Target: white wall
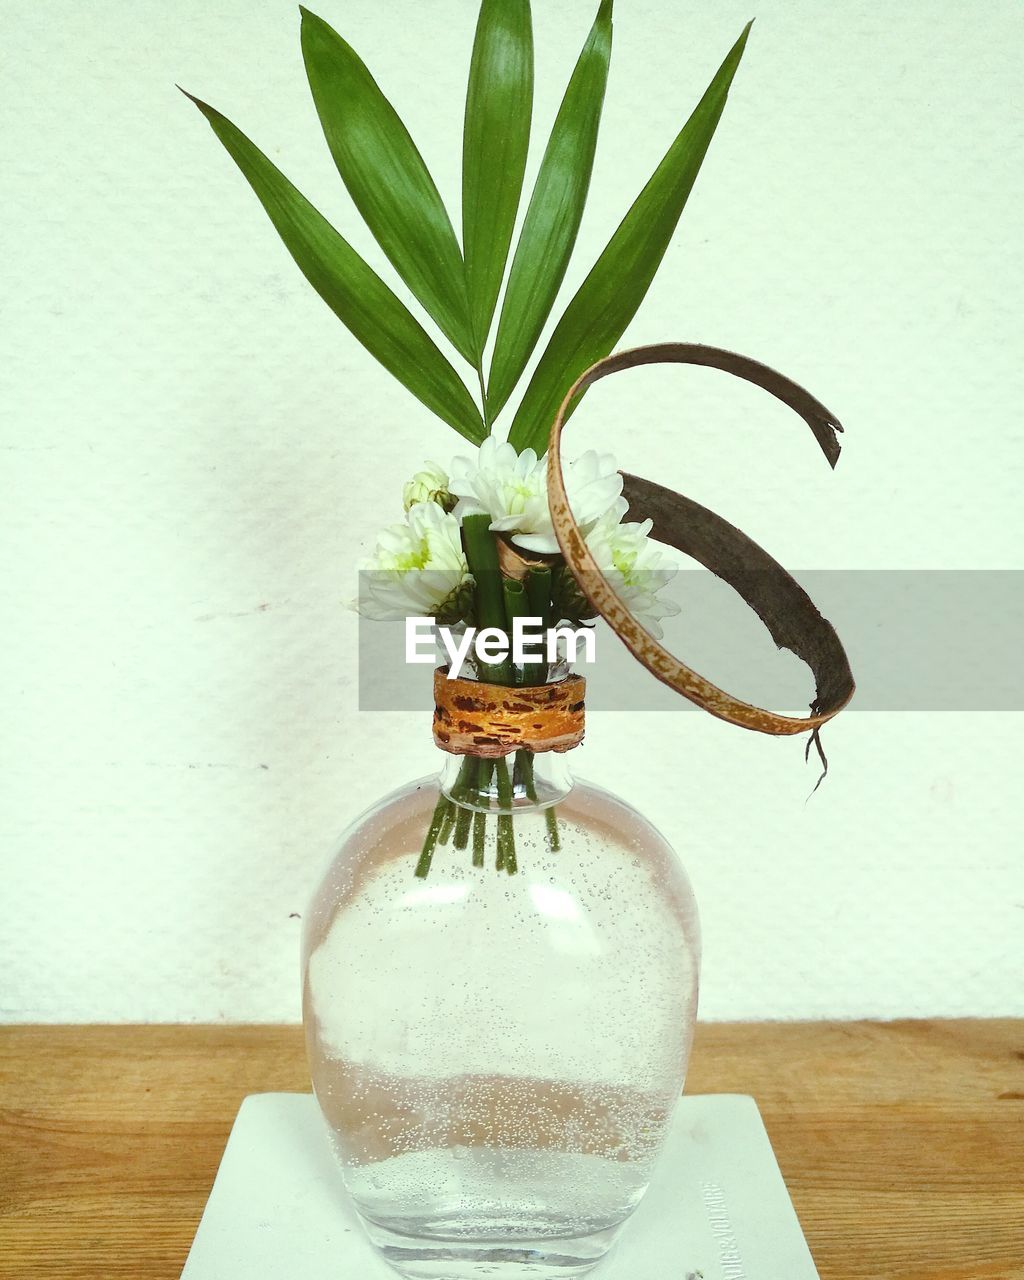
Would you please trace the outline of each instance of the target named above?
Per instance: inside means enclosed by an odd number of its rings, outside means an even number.
[[[341,826],[383,791],[434,766],[427,716],[360,716],[354,709],[353,565],[421,456],[450,456],[457,440],[369,360],[300,278],[250,192],[175,81],[222,107],[264,147],[377,265],[382,260],[360,228],[323,144],[302,75],[296,6],[284,0],[4,5],[2,379],[5,489],[0,1016],[8,1020],[296,1019],[298,914]],[[847,424],[844,454],[833,476],[797,421],[753,391],[700,371],[653,372],[595,392],[574,429],[607,448],[625,421],[622,464],[668,481],[726,515],[792,567],[1020,568],[1021,101],[1018,84],[1024,13],[1016,2],[923,4],[618,0],[613,68],[593,198],[568,288],[576,285],[753,9],[759,16],[718,137],[659,279],[627,340],[699,339],[775,363],[819,394]],[[703,1014],[710,1018],[1024,1013],[1018,715],[850,714],[828,732],[833,774],[811,803],[801,742],[750,735],[701,715],[593,716],[585,772],[628,796],[674,837],[694,879],[707,931]],[[354,42],[408,119],[444,194],[457,200],[462,96],[476,6],[470,0],[319,0],[319,10]],[[546,130],[595,3],[537,0],[538,120]]]

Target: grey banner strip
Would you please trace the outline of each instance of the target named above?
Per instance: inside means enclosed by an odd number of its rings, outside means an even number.
[[[1024,570],[810,570],[793,574],[836,629],[846,649],[858,688],[848,711],[1024,711]],[[680,615],[665,620],[665,643],[708,679],[747,701],[785,712],[804,712],[815,693],[810,672],[792,653],[776,650],[760,622],[731,589],[706,570],[682,570],[662,593],[680,604]],[[422,710],[432,702],[430,667],[405,664],[405,624],[359,619],[359,710]],[[597,627],[596,663],[578,668],[588,679],[588,706],[594,710],[693,710],[689,703],[659,683],[635,661],[603,623]]]

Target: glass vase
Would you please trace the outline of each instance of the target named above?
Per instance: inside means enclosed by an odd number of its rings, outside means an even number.
[[[547,753],[508,763],[504,786],[494,763],[447,755],[440,777],[417,780],[383,799],[351,825],[305,916],[303,948],[304,1020],[313,1084],[347,1188],[372,1242],[401,1274],[424,1279],[581,1276],[599,1261],[645,1193],[684,1081],[696,1015],[700,946],[698,916],[688,879],[670,845],[637,810],[598,787],[571,781],[566,756]]]

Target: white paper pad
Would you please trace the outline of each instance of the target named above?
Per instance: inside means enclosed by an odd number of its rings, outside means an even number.
[[[740,1095],[684,1096],[652,1185],[605,1260],[591,1274],[595,1280],[819,1280],[754,1100]],[[241,1106],[181,1280],[395,1280],[396,1273],[377,1255],[363,1233],[332,1156],[320,1112],[311,1094],[266,1094],[247,1097]]]

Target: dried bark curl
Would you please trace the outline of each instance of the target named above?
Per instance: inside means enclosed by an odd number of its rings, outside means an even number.
[[[742,355],[701,344],[668,343],[622,351],[596,363],[584,372],[567,394],[552,425],[548,454],[548,495],[556,537],[566,562],[596,612],[604,618],[637,659],[664,683],[720,719],[759,732],[783,736],[817,730],[850,702],[855,686],[847,657],[833,626],[822,616],[804,590],[776,560],[734,526],[703,506],[664,486],[624,472],[624,494],[630,505],[630,519],[653,519],[652,536],[690,556],[731,585],[762,620],[778,647],[790,649],[812,669],[817,690],[807,717],[794,717],[752,705],[722,690],[676,657],[636,621],[599,569],[569,508],[560,451],[562,432],[579,393],[606,376],[641,365],[664,363],[694,364],[717,368],[761,387],[803,417],[832,468],[840,456],[839,421],[807,391],[773,369]]]

